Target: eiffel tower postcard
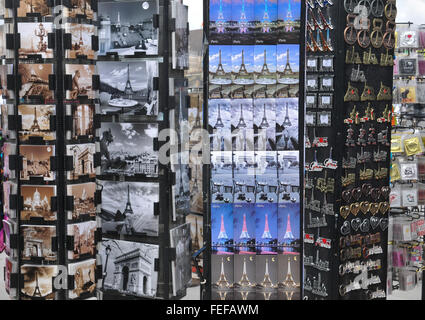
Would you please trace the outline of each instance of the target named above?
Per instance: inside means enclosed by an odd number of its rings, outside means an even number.
[[[96,35],[96,28],[94,25],[75,23],[65,23],[65,32],[71,34],[71,48],[66,50],[66,58],[73,59],[79,58],[90,59],[96,59],[96,52],[92,48],[92,37]]]
[[[287,253],[283,254],[278,254],[278,294],[279,300],[300,300],[301,291],[300,282],[300,253]]]
[[[256,0],[254,5],[254,9],[255,31],[254,29],[255,44],[276,44],[277,28],[278,6],[278,0]]]
[[[19,64],[18,68],[18,72],[22,75],[22,85],[19,93],[19,97],[25,100],[38,100],[42,101],[41,104],[45,101],[53,101],[53,91],[49,87],[49,75],[53,73],[53,64],[47,63],[45,64]]]
[[[256,255],[235,255],[234,258],[234,298],[240,300],[251,300],[255,298],[256,292]]]
[[[256,221],[256,238],[257,254],[277,254],[277,241],[278,233],[277,226],[278,212],[278,208],[277,203],[255,203]]]
[[[278,8],[277,31],[279,43],[299,43],[300,35],[300,28],[301,24],[300,20],[301,12],[301,0],[278,0]]]
[[[255,218],[256,220],[255,211],[255,203],[234,203],[233,213],[234,219],[234,226],[235,254],[256,254],[255,241]]]
[[[211,234],[212,250],[213,254],[221,254],[226,255],[233,254],[234,250],[233,223],[233,207],[231,203],[213,203],[211,206]]]
[[[18,106],[18,113],[22,118],[22,129],[19,133],[19,139],[22,141],[27,141],[31,139],[31,137],[41,137],[45,141],[50,141],[55,140],[56,136],[55,131],[52,131],[50,127],[50,117],[55,115],[55,105],[26,105],[22,104]]]
[[[209,18],[210,16],[209,25],[209,40],[211,44],[232,44],[231,19],[232,21],[232,2],[228,0],[210,0],[209,9]]]
[[[278,296],[278,257],[273,255],[258,255],[255,262],[256,268],[256,300],[277,300]]]
[[[254,136],[255,150],[266,151],[272,151],[276,150],[276,121],[275,98],[268,98],[266,99],[254,99]]]
[[[278,253],[290,253],[299,252],[301,243],[300,242],[300,227],[299,223],[300,219],[300,203],[279,203],[278,210],[278,220],[277,224],[278,232]]]
[[[254,1],[246,0],[232,0],[232,15],[231,22],[233,37],[233,44],[251,44],[251,45],[255,43],[254,34],[255,25],[254,20],[255,20]]]
[[[57,266],[48,266],[26,265],[22,265],[20,269],[21,273],[23,276],[23,285],[21,289],[21,299],[26,300],[54,300],[56,295],[53,289],[53,278],[57,276],[58,270]]]
[[[275,99],[276,105],[276,147],[278,151],[289,150],[298,150],[299,146],[298,127],[298,115],[299,103],[297,98],[279,98]]]
[[[101,184],[103,188],[102,193],[102,206],[100,216],[102,220],[102,227],[103,233],[107,233],[127,235],[135,235],[158,236],[158,217],[155,213],[155,205],[159,200],[159,187],[157,183],[131,182],[124,182],[102,181]]]
[[[234,291],[233,289],[235,280],[234,273],[235,272],[234,265],[234,256],[230,255],[225,256],[213,254],[211,257],[211,269],[212,273],[211,277],[212,291],[212,299],[217,300],[234,300]]]

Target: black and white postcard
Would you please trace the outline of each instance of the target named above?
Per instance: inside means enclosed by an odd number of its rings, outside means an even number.
[[[98,62],[97,67],[100,78],[100,91],[99,91],[101,106],[101,111],[103,114],[110,113],[132,114],[154,116],[158,114],[158,92],[154,86],[154,78],[159,76],[159,66],[158,61],[152,60],[146,60],[138,62]]]
[[[158,152],[154,150],[154,140],[158,135],[158,128],[157,124],[116,123],[107,123],[103,122],[100,131],[101,173],[105,175],[109,174],[130,175],[144,175],[154,177],[158,175]]]
[[[155,203],[159,201],[159,185],[156,183],[132,182],[99,181],[102,186],[102,208],[100,216],[102,220],[102,227],[103,233],[116,233],[125,235],[142,234],[149,236],[157,236],[159,219],[155,214]]]
[[[154,15],[159,13],[159,6],[157,0],[140,0],[138,1],[122,1],[118,2],[110,1],[104,2],[102,1],[98,3],[98,13],[100,22],[99,35],[99,55],[105,55],[108,53],[116,53],[119,55],[132,55],[142,53],[149,55],[158,55],[158,30],[154,24]]]
[[[190,248],[191,242],[191,226],[189,222],[176,228],[170,230],[170,244],[172,248],[176,248],[176,260],[172,262],[172,269],[173,295],[176,296],[179,291],[185,288],[190,284],[191,278],[191,252]]]
[[[176,19],[175,22],[176,26],[175,30],[172,34],[172,61],[173,69],[185,69],[189,67],[189,46],[188,42],[189,40],[188,17],[188,6],[184,5],[178,1],[172,1],[172,17]]]
[[[277,150],[298,150],[299,146],[298,131],[298,98],[281,98],[279,99],[275,99],[276,105],[276,146]]]
[[[103,275],[103,281],[102,288],[105,295],[109,294],[114,295],[118,294],[131,295],[142,297],[156,297],[158,278],[158,273],[155,269],[155,259],[159,259],[159,246],[150,244],[141,243],[116,240],[103,239],[100,250],[100,254],[102,259]],[[136,268],[132,267],[135,265],[139,266]]]

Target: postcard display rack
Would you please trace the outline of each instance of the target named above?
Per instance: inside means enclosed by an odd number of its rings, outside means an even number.
[[[313,1],[308,1],[306,75],[306,179],[305,224],[304,245],[305,249],[304,264],[305,271],[304,286],[305,299],[384,299],[386,295],[387,235],[389,203],[389,173],[393,63],[396,7],[395,1]]]
[[[97,66],[100,78],[99,94],[101,119],[100,138],[101,165],[98,186],[101,190],[100,214],[103,238],[100,249],[103,269],[104,281],[100,289],[100,296],[104,299],[143,299],[147,298],[176,299],[186,295],[186,287],[191,279],[191,253],[190,224],[186,223],[186,216],[189,212],[190,197],[189,182],[190,178],[189,153],[179,138],[186,133],[190,103],[184,71],[188,65],[188,8],[180,1],[98,1],[99,37],[99,52]],[[166,143],[170,143],[170,164],[160,160],[159,151]],[[172,130],[166,141],[158,136],[166,129]]]
[[[2,127],[5,133],[4,160],[4,232],[7,255],[5,273],[6,290],[11,298],[24,300],[83,299],[95,298],[96,292],[96,283],[102,277],[101,269],[96,260],[96,243],[101,238],[96,219],[96,206],[98,199],[95,180],[98,155],[95,151],[95,131],[101,122],[95,115],[95,101],[98,85],[94,53],[97,49],[97,29],[94,18],[97,6],[86,3],[83,8],[66,1],[22,1],[2,1],[2,28],[3,58],[1,79],[4,102],[2,106]],[[77,132],[77,123],[89,126],[91,131]],[[78,114],[70,111],[92,109],[90,114]],[[59,17],[58,7],[62,10]]]
[[[205,206],[204,229],[205,238],[211,239],[208,257],[209,261],[204,263],[206,276],[211,284],[205,299],[228,300],[296,300],[301,298],[301,247],[300,235],[302,200],[300,189],[303,173],[299,164],[303,158],[303,134],[299,132],[303,122],[303,112],[299,113],[302,103],[303,66],[300,59],[304,54],[300,45],[303,41],[303,0],[257,0],[253,1],[237,0],[211,0],[204,2],[205,29],[209,44],[204,64],[205,85],[204,92],[204,127],[209,129],[210,135],[211,164],[204,166],[204,189],[207,195]]]

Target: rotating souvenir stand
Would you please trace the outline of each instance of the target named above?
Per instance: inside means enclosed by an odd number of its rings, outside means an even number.
[[[415,290],[416,286],[421,285],[421,297],[416,297],[424,300],[424,286],[422,266],[423,237],[424,233],[423,226],[424,201],[423,196],[423,149],[418,144],[419,148],[409,155],[406,139],[415,139],[414,135],[422,137],[423,114],[422,107],[424,102],[422,84],[424,71],[421,66],[420,56],[423,51],[423,31],[412,23],[397,23],[397,40],[394,74],[393,121],[391,148],[392,153],[391,174],[390,217],[388,243],[388,270],[387,293],[389,299],[400,299],[402,292]],[[418,282],[422,275],[422,285]]]
[[[99,1],[99,12],[101,28],[98,67],[100,78],[100,95],[101,123],[99,144],[101,155],[101,171],[97,178],[98,187],[102,194],[102,202],[99,206],[103,239],[100,250],[102,255],[104,281],[98,292],[101,299],[178,299],[186,295],[187,282],[185,277],[190,271],[190,262],[184,259],[190,251],[182,241],[187,237],[185,218],[188,211],[189,184],[182,177],[182,168],[187,166],[182,157],[181,146],[176,136],[169,136],[166,141],[158,139],[161,131],[171,128],[179,132],[187,118],[188,99],[187,84],[182,70],[173,70],[171,62],[171,32],[175,30],[175,20],[171,16],[172,1]],[[143,38],[131,53],[128,48],[113,48],[117,44],[112,39],[119,36],[135,19],[131,10],[142,10],[140,16],[145,23],[151,23],[150,35],[138,33]],[[159,151],[167,142],[171,143],[170,164],[159,160]],[[141,274],[128,269],[138,260],[145,270]],[[122,79],[116,77],[117,71],[124,75]],[[186,170],[185,176],[190,177]],[[121,88],[121,82],[126,84]],[[172,154],[177,149],[177,154]]]
[[[73,175],[77,170],[74,162],[76,154],[69,155],[69,143],[81,143],[84,138],[82,134],[79,141],[67,138],[67,134],[73,130],[72,116],[66,112],[69,106],[93,103],[98,85],[98,79],[95,75],[95,56],[89,62],[84,54],[69,56],[70,51],[82,53],[86,50],[96,51],[97,39],[94,23],[82,14],[72,17],[70,12],[65,25],[56,25],[54,5],[61,5],[78,9],[70,3],[48,1],[35,8],[31,2],[21,1],[6,1],[7,22],[13,25],[13,33],[9,31],[6,36],[6,47],[8,56],[15,67],[7,77],[7,86],[10,96],[14,98],[12,108],[6,108],[8,129],[15,139],[16,152],[9,156],[5,167],[8,177],[16,179],[4,194],[8,199],[9,219],[16,222],[10,230],[14,229],[9,239],[10,251],[16,261],[12,271],[7,272],[11,292],[19,299],[82,299],[94,297],[96,282],[102,275],[96,264],[96,243],[99,238],[99,231],[95,228],[82,230],[77,236],[74,232],[83,220],[92,220],[92,225],[96,226],[94,203],[99,198],[94,191],[90,193],[83,187],[82,196],[76,199],[77,194],[71,192],[76,186],[75,182],[94,182],[97,155],[92,154],[90,161],[81,159],[80,165],[91,169],[91,176],[84,178]],[[92,95],[86,97],[79,80],[88,81]],[[79,43],[72,38],[74,32],[67,23],[79,26]],[[83,69],[93,71],[90,75],[80,71],[80,77],[71,74],[70,69]],[[79,206],[81,215],[76,218],[69,213]],[[60,266],[66,267],[68,276],[66,280]],[[93,109],[92,126],[96,122]],[[63,284],[54,286],[55,279]],[[95,134],[92,129],[93,148]],[[77,240],[84,239],[84,245]],[[91,9],[96,10],[94,2]],[[84,26],[92,31],[83,30]]]
[[[204,238],[209,240],[204,257],[204,274],[206,281],[201,298],[226,300],[239,299],[284,300],[301,299],[302,251],[300,236],[302,224],[303,196],[300,189],[303,171],[299,164],[304,157],[302,148],[304,112],[299,112],[299,106],[304,104],[304,96],[298,93],[304,90],[304,60],[297,61],[294,56],[304,56],[304,48],[300,46],[304,39],[305,1],[250,1],[238,0],[228,1],[213,0],[204,2],[204,36],[208,41],[204,46],[204,128],[208,128],[210,141],[210,162],[203,166],[204,215]],[[264,135],[266,141],[261,146]]]

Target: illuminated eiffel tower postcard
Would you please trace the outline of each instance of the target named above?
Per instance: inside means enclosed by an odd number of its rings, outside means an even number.
[[[299,253],[290,253],[286,254],[278,254],[278,294],[279,300],[299,300],[301,291],[300,282],[300,257]]]
[[[233,300],[233,289],[235,280],[234,275],[234,256],[230,255],[226,256],[213,254],[211,257],[211,268],[212,272],[211,276],[212,296],[212,300]]]
[[[255,17],[254,8],[254,1],[246,0],[232,0],[232,19],[231,23],[233,36],[233,44],[255,44],[254,33],[255,24],[254,21]]]
[[[234,225],[235,254],[256,254],[255,241],[255,204],[251,203],[235,203],[233,207],[233,211],[234,219],[233,221]]]
[[[211,241],[213,254],[222,254],[226,255],[233,254],[234,249],[233,230],[233,205],[228,203],[213,203],[211,206],[211,233],[212,237]]]
[[[256,285],[256,255],[234,255],[234,298],[238,300],[251,300],[255,299]]]
[[[278,5],[277,0],[256,0],[254,5],[255,17],[255,30],[254,35],[256,44],[271,44],[276,43],[277,25]]]
[[[227,0],[210,0],[209,5],[209,14],[210,18],[209,25],[209,33],[210,31],[209,39],[211,44],[232,44],[232,38],[231,25],[230,21],[232,20],[232,2]]]
[[[277,300],[278,296],[278,257],[273,255],[257,255],[256,258],[256,300]]]
[[[300,203],[279,203],[277,229],[278,227],[278,249],[279,253],[299,252],[300,246]]]
[[[257,254],[277,254],[277,228],[278,208],[276,203],[256,203],[255,207],[256,215],[256,236]]]
[[[301,0],[278,0],[278,8],[277,31],[279,39],[279,43],[299,43],[300,32]]]

